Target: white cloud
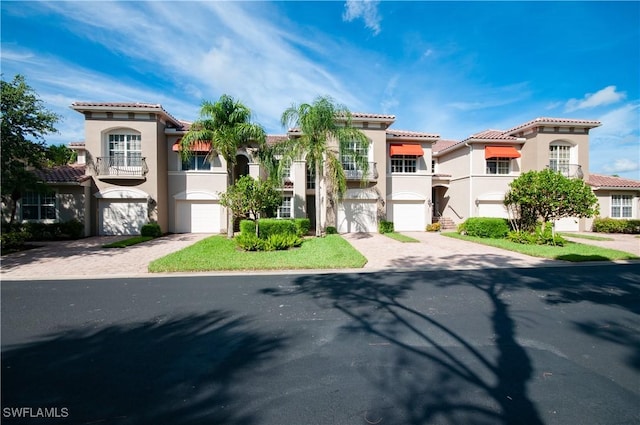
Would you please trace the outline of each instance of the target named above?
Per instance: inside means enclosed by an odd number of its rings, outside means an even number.
[[[636,160],[636,161],[626,158],[625,158],[615,160],[613,164],[604,166],[603,168],[606,172],[618,174],[619,173],[631,172],[640,170],[640,162]]]
[[[565,112],[571,112],[582,109],[585,109],[612,104],[622,100],[626,98],[626,92],[616,92],[616,86],[610,85],[594,93],[587,93],[583,99],[570,99],[565,106]]]
[[[361,17],[363,19],[366,27],[372,30],[375,35],[379,34],[381,30],[380,22],[382,21],[378,11],[378,6],[380,2],[377,0],[347,0],[345,4],[345,10],[343,14],[343,20],[350,22]]]

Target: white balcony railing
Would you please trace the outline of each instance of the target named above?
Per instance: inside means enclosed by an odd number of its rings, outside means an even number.
[[[368,162],[368,169],[366,174],[361,170],[360,170],[355,167],[350,166],[346,164],[343,164],[344,173],[347,180],[370,180],[368,181],[377,180],[378,174],[375,162]]]
[[[143,177],[148,173],[148,168],[144,157],[139,158],[109,157],[98,157],[96,160],[96,175],[104,177]]]
[[[574,178],[581,179],[585,176],[582,170],[581,165],[575,164],[555,164],[551,163],[548,168],[554,171],[560,172],[563,176],[570,178]]]

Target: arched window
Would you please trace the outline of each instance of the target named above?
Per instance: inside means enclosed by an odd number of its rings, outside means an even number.
[[[117,129],[107,134],[107,140],[106,153],[109,159],[110,166],[138,167],[142,167],[142,144],[140,133],[129,129]]]
[[[549,147],[549,168],[559,172],[566,176],[570,176],[571,172],[571,166],[574,161],[573,158],[573,152],[574,147],[568,142],[556,141],[558,142],[552,142]]]

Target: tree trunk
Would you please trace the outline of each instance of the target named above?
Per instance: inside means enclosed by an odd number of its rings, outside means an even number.
[[[321,167],[320,162],[321,161],[317,160],[315,166],[315,193],[316,203],[315,207],[316,223],[316,237],[322,236],[321,215],[321,191],[320,187],[321,177]]]

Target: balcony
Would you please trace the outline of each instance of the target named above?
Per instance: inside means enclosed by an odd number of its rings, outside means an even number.
[[[149,171],[144,157],[140,158],[110,157],[99,157],[96,159],[95,168],[96,174],[99,179],[144,179],[148,171]]]
[[[375,162],[368,162],[368,170],[365,175],[362,170],[357,169],[353,164],[343,164],[344,173],[347,180],[359,180],[374,181],[378,179],[378,173]]]
[[[580,165],[576,164],[555,164],[553,163],[548,166],[548,168],[554,171],[560,172],[564,177],[572,178],[583,179],[584,175]]]

